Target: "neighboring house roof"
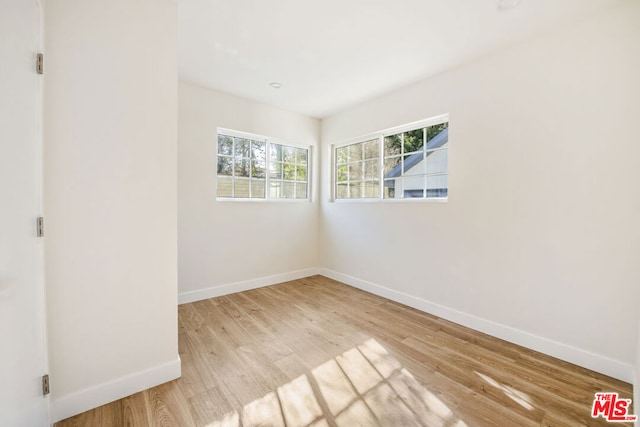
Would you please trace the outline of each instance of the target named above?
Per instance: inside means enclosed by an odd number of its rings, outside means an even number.
[[[426,150],[431,150],[439,148],[448,142],[448,128],[442,131],[426,144]],[[424,146],[419,150],[405,160],[405,170],[409,170],[423,160],[423,156]],[[402,163],[393,168],[389,173],[384,176],[384,179],[400,177],[402,174]],[[428,152],[427,156],[433,154],[433,152]]]

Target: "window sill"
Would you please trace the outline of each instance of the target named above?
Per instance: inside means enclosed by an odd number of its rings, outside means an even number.
[[[439,198],[390,198],[386,199],[374,198],[366,198],[338,199],[333,199],[329,201],[332,203],[375,203],[441,203],[448,203],[448,197],[441,197]]]
[[[224,202],[222,203],[230,202],[235,203],[239,202],[260,203],[299,203],[312,202],[309,198],[304,199],[284,198],[232,198],[216,197],[216,202]]]

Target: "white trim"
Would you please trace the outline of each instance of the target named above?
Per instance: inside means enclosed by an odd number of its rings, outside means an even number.
[[[319,268],[308,268],[289,272],[227,284],[207,288],[193,291],[182,292],[178,294],[178,304],[183,304],[231,294],[285,282],[299,279],[319,274]]]
[[[256,197],[252,198],[230,197],[216,197],[217,202],[245,202],[272,203],[297,203],[312,202],[309,198],[300,199],[296,198],[260,198]],[[302,183],[301,181],[297,183]]]
[[[52,420],[56,422],[125,397],[144,390],[175,379],[181,377],[181,361],[178,356],[175,360],[149,369],[122,377],[75,392],[52,400]]]
[[[329,170],[328,169],[329,185],[329,192],[328,196],[329,198],[329,202],[333,202],[338,199],[336,199],[336,169],[337,165],[336,156],[336,148],[334,144],[328,144],[326,148],[328,149],[328,155],[329,161],[327,165]]]
[[[412,203],[448,203],[448,196],[446,197],[426,197],[404,198],[382,198],[384,199],[369,197],[371,198],[354,198],[336,199],[329,201],[332,203],[342,204],[343,203]]]
[[[637,388],[639,379],[634,376],[634,370],[632,365],[565,344],[542,337],[514,328],[472,315],[414,296],[325,268],[320,268],[319,274],[352,286],[406,305],[478,331],[522,346],[624,381],[632,384],[635,378]],[[636,397],[639,393],[635,391]]]
[[[224,128],[219,127],[217,130],[217,135],[221,134],[225,136],[235,137],[263,142],[265,142],[269,139],[267,136],[256,134]]]

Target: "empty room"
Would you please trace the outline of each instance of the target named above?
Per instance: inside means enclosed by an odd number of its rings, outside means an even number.
[[[640,2],[636,0],[402,0],[396,1],[188,0],[2,0],[0,18],[0,140],[0,427],[144,426],[215,427],[284,426],[570,426],[635,425],[640,397],[640,225]]]

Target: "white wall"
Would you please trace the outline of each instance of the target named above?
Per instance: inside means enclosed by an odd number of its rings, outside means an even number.
[[[551,31],[533,41],[478,60],[328,118],[322,122],[323,183],[328,182],[328,145],[342,140],[445,113],[450,113],[449,156],[449,203],[328,203],[327,185],[322,193],[321,264],[325,273],[475,327],[629,381],[635,360],[640,284],[640,200],[638,159],[640,155],[640,48],[640,2],[628,2],[618,8],[573,26]]]
[[[58,0],[46,2],[45,119],[45,160],[46,276],[53,413],[55,421],[179,376],[180,370],[177,343],[177,51],[177,8],[175,0],[109,0]]]
[[[640,322],[638,325],[637,346],[635,366],[635,374],[633,392],[634,390],[634,398],[633,398],[635,414],[637,415],[639,411],[638,409],[640,406]]]
[[[181,303],[309,275],[318,265],[318,219],[319,205],[317,201],[317,146],[319,138],[319,124],[318,120],[233,96],[184,83],[179,83],[178,193],[179,197],[179,289]],[[216,201],[216,158],[217,144],[216,131],[220,127],[268,136],[299,144],[310,144],[312,148],[312,202],[272,201]]]

